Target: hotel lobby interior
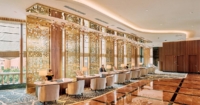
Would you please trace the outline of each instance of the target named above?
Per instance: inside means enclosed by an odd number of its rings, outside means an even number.
[[[0,105],[200,105],[200,46],[200,10],[200,0],[148,0],[53,0],[0,0]]]

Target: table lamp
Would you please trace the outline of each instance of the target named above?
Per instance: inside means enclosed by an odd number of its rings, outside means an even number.
[[[82,67],[82,70],[84,74],[85,77],[88,69],[86,68],[88,67]]]
[[[111,67],[111,65],[107,65],[106,68],[107,69],[110,71]]]
[[[125,65],[123,63],[122,65],[121,63],[121,67],[123,70]]]
[[[45,78],[47,74],[47,70],[42,69],[42,70],[39,71],[39,75],[42,79],[42,82],[40,83],[44,84],[45,82]]]
[[[135,67],[135,63],[133,63],[131,65],[133,69]]]

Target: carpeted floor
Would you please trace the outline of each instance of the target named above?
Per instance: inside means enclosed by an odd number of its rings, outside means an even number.
[[[0,105],[44,105],[40,102],[39,102],[35,96],[35,94],[27,94],[26,95],[24,87],[19,89],[1,90],[0,91]],[[57,102],[58,103],[52,102],[47,102],[47,105],[66,105],[71,104],[75,102],[82,101],[98,96],[108,92],[116,89],[123,86],[127,85],[128,83],[126,84],[116,84],[115,83],[114,88],[106,89],[104,91],[100,91],[94,92],[96,91],[91,91],[89,88],[85,89],[84,93],[82,97],[78,97],[62,95]],[[137,80],[131,80],[131,83],[143,79],[147,79],[152,80],[166,78],[185,78],[187,74],[178,73],[174,74],[169,73],[165,74],[164,73],[160,73],[158,74],[148,74],[148,75]]]

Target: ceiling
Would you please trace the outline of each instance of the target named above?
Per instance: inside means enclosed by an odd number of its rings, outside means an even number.
[[[0,0],[0,17],[5,17],[23,19],[25,20],[27,14],[25,10],[29,7],[35,3],[40,3],[46,5],[66,11],[96,22],[100,24],[111,28],[117,30],[128,33],[133,33],[146,39],[153,41],[150,45],[155,47],[156,46],[162,46],[162,42],[174,41],[189,40],[193,40],[200,39],[200,0]],[[68,6],[84,13],[84,15],[63,6]],[[96,18],[100,19],[108,23],[108,24],[102,22],[95,19]],[[105,12],[101,11],[101,9],[107,11]],[[91,3],[93,5],[87,5]],[[84,3],[78,3],[83,2]]]

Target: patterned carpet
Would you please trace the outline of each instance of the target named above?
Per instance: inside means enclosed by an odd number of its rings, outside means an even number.
[[[25,92],[25,88],[20,88],[20,89],[2,90],[0,90],[0,105],[44,105],[40,102],[39,102],[35,96],[35,94],[26,94]],[[66,105],[71,104],[75,102],[86,100],[103,94],[118,88],[128,84],[128,83],[126,84],[116,84],[115,83],[114,88],[106,89],[104,91],[100,91],[94,92],[96,91],[91,91],[89,88],[85,89],[83,96],[83,97],[68,96],[64,95],[60,96],[59,101],[58,99],[57,103],[53,102],[47,102],[47,104],[45,105]],[[179,74],[148,74],[148,75],[137,80],[131,80],[131,83],[143,79],[147,79],[152,80],[166,78],[185,78],[186,76],[186,74],[182,74],[178,73]]]

